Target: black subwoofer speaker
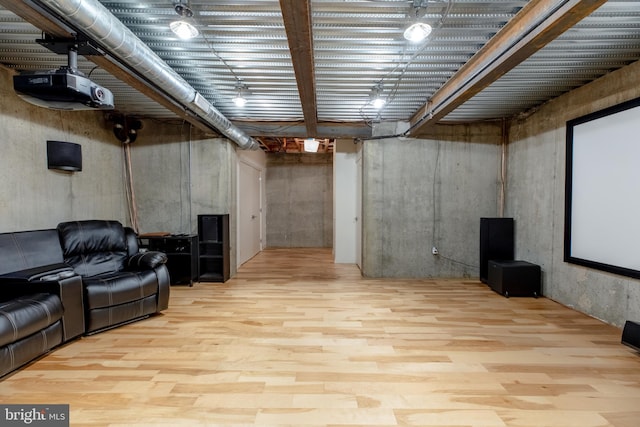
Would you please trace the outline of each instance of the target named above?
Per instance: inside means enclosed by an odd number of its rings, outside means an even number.
[[[626,345],[640,352],[640,323],[635,322],[631,321],[626,321],[625,325],[623,329],[622,338],[621,342]]]
[[[514,296],[528,296],[537,297],[541,295],[541,271],[540,266],[525,261],[517,260],[488,260],[488,277],[487,284],[496,292],[507,297]]]
[[[514,260],[514,222],[513,218],[481,218],[480,225],[480,280],[484,283],[488,283],[488,260],[499,260],[503,261],[510,260]]]
[[[81,145],[76,143],[57,141],[47,140],[47,156],[48,168],[74,172],[74,171],[82,171],[82,162]]]

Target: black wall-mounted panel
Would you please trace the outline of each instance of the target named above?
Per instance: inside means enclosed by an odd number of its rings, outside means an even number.
[[[57,141],[47,140],[47,156],[48,168],[74,172],[82,170],[82,160],[81,145],[76,143]]]

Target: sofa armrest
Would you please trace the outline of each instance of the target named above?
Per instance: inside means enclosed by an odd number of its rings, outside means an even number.
[[[166,265],[162,265],[154,269],[154,270],[158,279],[158,287],[157,308],[157,312],[167,309],[169,304],[170,288],[170,278],[169,271]]]
[[[149,251],[145,252],[140,252],[128,258],[127,263],[127,269],[132,270],[136,270],[153,269],[157,267],[166,263],[168,258],[166,254],[162,252],[156,251]]]
[[[57,282],[49,281],[40,281],[30,282],[25,280],[0,277],[0,300],[6,300],[17,297],[35,293],[51,293],[60,296],[60,290]]]
[[[63,279],[58,282],[60,296],[64,310],[63,319],[63,340],[66,342],[85,333],[85,323],[84,294],[83,285],[81,276],[76,276],[78,275]]]
[[[62,319],[63,333],[63,341],[65,342],[82,334],[85,332],[84,308],[82,280],[80,276],[74,274],[73,276],[63,278],[56,280],[43,280],[27,281],[23,279],[16,279],[5,277],[0,277],[0,300],[6,300],[17,297],[35,293],[44,293],[55,294],[60,298],[64,311]]]
[[[8,273],[0,275],[0,296],[4,299],[25,295],[31,293],[52,293],[60,296],[59,280],[60,281],[77,275],[72,268],[66,264],[60,263],[32,268]]]
[[[54,264],[36,267],[8,273],[1,275],[0,280],[32,281],[52,281],[59,280],[76,275],[72,267],[67,264],[61,263]]]

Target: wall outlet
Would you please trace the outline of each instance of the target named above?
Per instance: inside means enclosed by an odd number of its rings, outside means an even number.
[[[439,252],[436,246],[433,246],[432,249],[432,254],[434,255],[438,255],[439,253]]]

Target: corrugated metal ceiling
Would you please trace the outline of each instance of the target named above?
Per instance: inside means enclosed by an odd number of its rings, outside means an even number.
[[[100,0],[102,4],[224,115],[252,135],[333,137],[338,133],[366,134],[373,121],[411,121],[420,112],[434,95],[529,2],[525,1],[432,0],[428,1],[388,0],[314,0],[310,2],[313,52],[312,77],[318,124],[349,124],[347,130],[337,131],[330,126],[321,126],[318,135],[307,135],[302,122],[306,119],[299,88],[307,83],[298,81],[293,62],[296,58],[281,9],[279,0],[247,0],[189,1],[200,36],[190,41],[179,40],[169,29],[168,24],[177,18],[173,0]],[[519,114],[640,58],[640,0],[609,0],[601,7],[442,118],[446,121],[469,121],[503,119]],[[66,60],[38,45],[34,40],[43,36],[36,23],[28,23],[6,9],[0,9],[0,63],[19,71],[56,69]],[[98,83],[112,90],[118,110],[126,114],[163,119],[177,118],[175,113],[86,60],[80,59],[79,68]],[[415,45],[403,39],[402,34],[406,26],[417,18],[431,24],[435,29],[425,43]],[[369,102],[371,90],[381,84],[387,103],[383,110],[375,110]],[[232,101],[238,83],[248,87],[248,102],[244,108],[236,107]]]

